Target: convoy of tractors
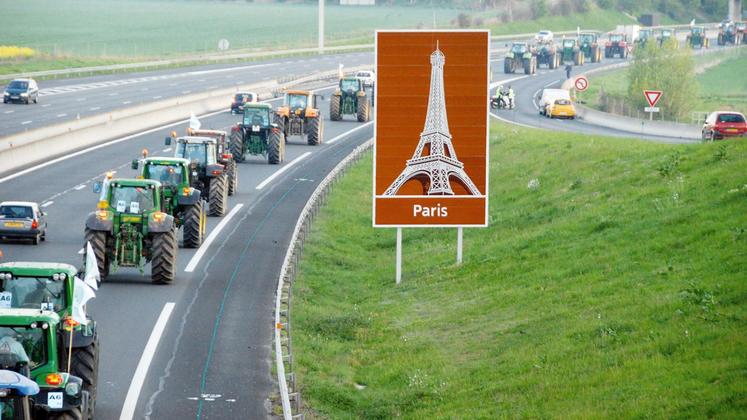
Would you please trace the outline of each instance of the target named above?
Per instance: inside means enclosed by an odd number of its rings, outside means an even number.
[[[309,91],[290,90],[285,92],[282,103],[276,110],[265,102],[247,101],[241,105],[241,120],[229,131],[188,128],[185,137],[173,132],[164,140],[173,150],[173,157],[151,157],[146,149],[130,164],[136,175],[120,179],[110,172],[92,187],[98,198],[95,209],[85,217],[83,267],[80,271],[71,265],[54,263],[9,262],[0,264],[0,405],[2,418],[68,420],[93,419],[98,382],[99,346],[96,322],[85,313],[85,301],[96,295],[92,291],[120,268],[134,268],[143,273],[149,263],[151,281],[155,284],[172,284],[176,279],[178,247],[199,248],[205,238],[207,217],[225,216],[229,196],[237,194],[239,165],[252,156],[260,156],[270,164],[281,164],[285,157],[286,140],[300,141],[312,146],[322,144],[323,120],[318,104],[319,95]],[[373,80],[341,76],[337,89],[330,96],[330,120],[339,121],[350,114],[359,122],[368,122],[372,106]]]

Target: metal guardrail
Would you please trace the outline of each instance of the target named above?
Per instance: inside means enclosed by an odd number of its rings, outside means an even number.
[[[363,153],[371,148],[373,144],[373,138],[358,147],[339,163],[320,183],[310,197],[303,209],[298,219],[279,275],[275,308],[275,326],[274,330],[276,367],[284,420],[300,419],[304,418],[301,408],[301,399],[293,368],[291,332],[291,313],[290,309],[291,293],[291,288],[294,282],[304,243],[309,233],[311,224],[321,208],[325,204],[332,184],[340,178],[348,168],[360,158]],[[291,408],[291,398],[296,406]]]
[[[224,54],[194,55],[165,60],[158,60],[145,62],[120,64],[41,71],[0,75],[0,80],[6,80],[24,77],[49,77],[64,76],[91,73],[126,71],[136,69],[161,67],[178,64],[196,62],[222,61],[292,55],[314,54],[320,52],[317,47],[310,48],[270,51],[258,51]],[[335,53],[360,50],[372,49],[374,44],[358,44],[347,46],[325,47],[322,53]]]

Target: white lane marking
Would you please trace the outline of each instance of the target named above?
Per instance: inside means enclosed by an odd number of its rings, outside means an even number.
[[[341,134],[323,143],[331,144],[345,137],[370,125],[373,124],[373,121],[370,121],[366,123],[348,131]]]
[[[171,127],[189,122],[189,119],[182,120],[167,124],[117,139],[81,150],[77,152],[71,153],[60,157],[26,169],[2,178],[0,178],[0,184],[15,178],[59,162],[105,147],[135,138],[139,136],[145,135]],[[221,110],[197,116],[200,118],[206,118],[223,113],[228,109],[221,109]]]
[[[73,188],[76,190],[81,190],[85,188],[86,186],[85,182],[84,184],[81,184]]]
[[[29,124],[33,122],[32,120],[29,120],[21,122],[21,125],[25,125]]]
[[[129,420],[133,419],[138,399],[150,365],[158,346],[160,340],[175,305],[175,302],[167,302],[160,314],[155,324],[136,369],[126,396],[120,416],[120,420]]]
[[[491,111],[490,116],[492,117],[507,123],[517,125],[522,127],[535,129],[538,127],[535,127],[525,124],[514,121],[508,120],[499,116]]]
[[[40,205],[40,207],[44,208],[49,206],[53,204],[55,202],[53,201],[48,201]]]
[[[173,149],[170,147],[163,149],[162,152],[169,152]]]
[[[186,90],[181,92],[183,93],[181,94],[188,94],[192,92],[190,90]]]
[[[193,272],[200,260],[212,243],[217,237],[220,232],[237,213],[243,206],[243,204],[237,204],[221,221],[213,230],[190,260],[184,271],[187,272]]]
[[[65,113],[60,113],[62,114],[57,114],[56,117],[59,118],[65,117],[68,115]]]
[[[14,112],[14,110],[8,110],[10,111],[5,111],[4,114],[10,114]]]
[[[47,103],[49,104],[44,104],[40,106],[43,108],[45,108],[51,106],[51,104]]]
[[[543,89],[538,89],[537,92],[536,90],[532,96],[532,102],[535,109],[539,110],[540,108],[537,102],[536,101],[537,96],[538,98],[540,91]]]
[[[174,87],[178,85],[178,83],[173,83],[169,84],[169,86]]]
[[[132,102],[130,101],[123,101],[122,104],[125,105],[129,104]]]
[[[86,100],[86,98],[80,98],[76,99],[77,102],[81,102]]]
[[[554,81],[549,83],[543,86],[546,88],[547,88],[556,84],[560,82],[560,80],[556,80]]]
[[[100,107],[92,107],[88,110],[93,111],[95,111],[101,109]]]
[[[276,172],[271,175],[259,184],[255,189],[260,190],[263,188],[273,180],[286,171],[294,165],[311,155],[311,152],[306,152],[295,159],[284,166]]]
[[[112,92],[114,93],[110,93],[109,96],[117,96],[120,94],[117,92]]]
[[[162,98],[162,96],[154,96],[153,99],[158,99]]]
[[[81,248],[78,252],[78,254],[83,255],[85,252],[85,248]]]

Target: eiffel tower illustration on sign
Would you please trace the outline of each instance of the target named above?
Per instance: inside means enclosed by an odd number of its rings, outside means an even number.
[[[464,164],[457,159],[448,125],[444,89],[444,82],[443,69],[445,62],[445,57],[437,45],[436,50],[430,55],[431,70],[430,89],[428,106],[424,129],[421,133],[419,142],[411,159],[407,160],[405,168],[383,194],[385,196],[394,196],[405,183],[413,179],[420,181],[423,187],[424,195],[454,195],[450,182],[450,177],[455,177],[465,186],[470,195],[481,196],[480,192],[464,170]]]

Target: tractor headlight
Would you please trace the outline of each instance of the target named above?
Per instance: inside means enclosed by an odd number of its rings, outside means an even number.
[[[64,273],[60,273],[59,276],[60,280],[65,280],[67,277],[68,276]]]
[[[60,276],[59,273],[54,273],[52,277],[52,279],[56,281],[60,280]]]
[[[80,384],[76,382],[69,382],[65,387],[65,393],[70,396],[75,396],[79,394],[81,390]]]
[[[101,210],[96,212],[96,215],[99,220],[106,220],[108,217],[108,211]]]
[[[9,92],[5,91],[4,94],[4,96],[8,96],[11,94]]]

